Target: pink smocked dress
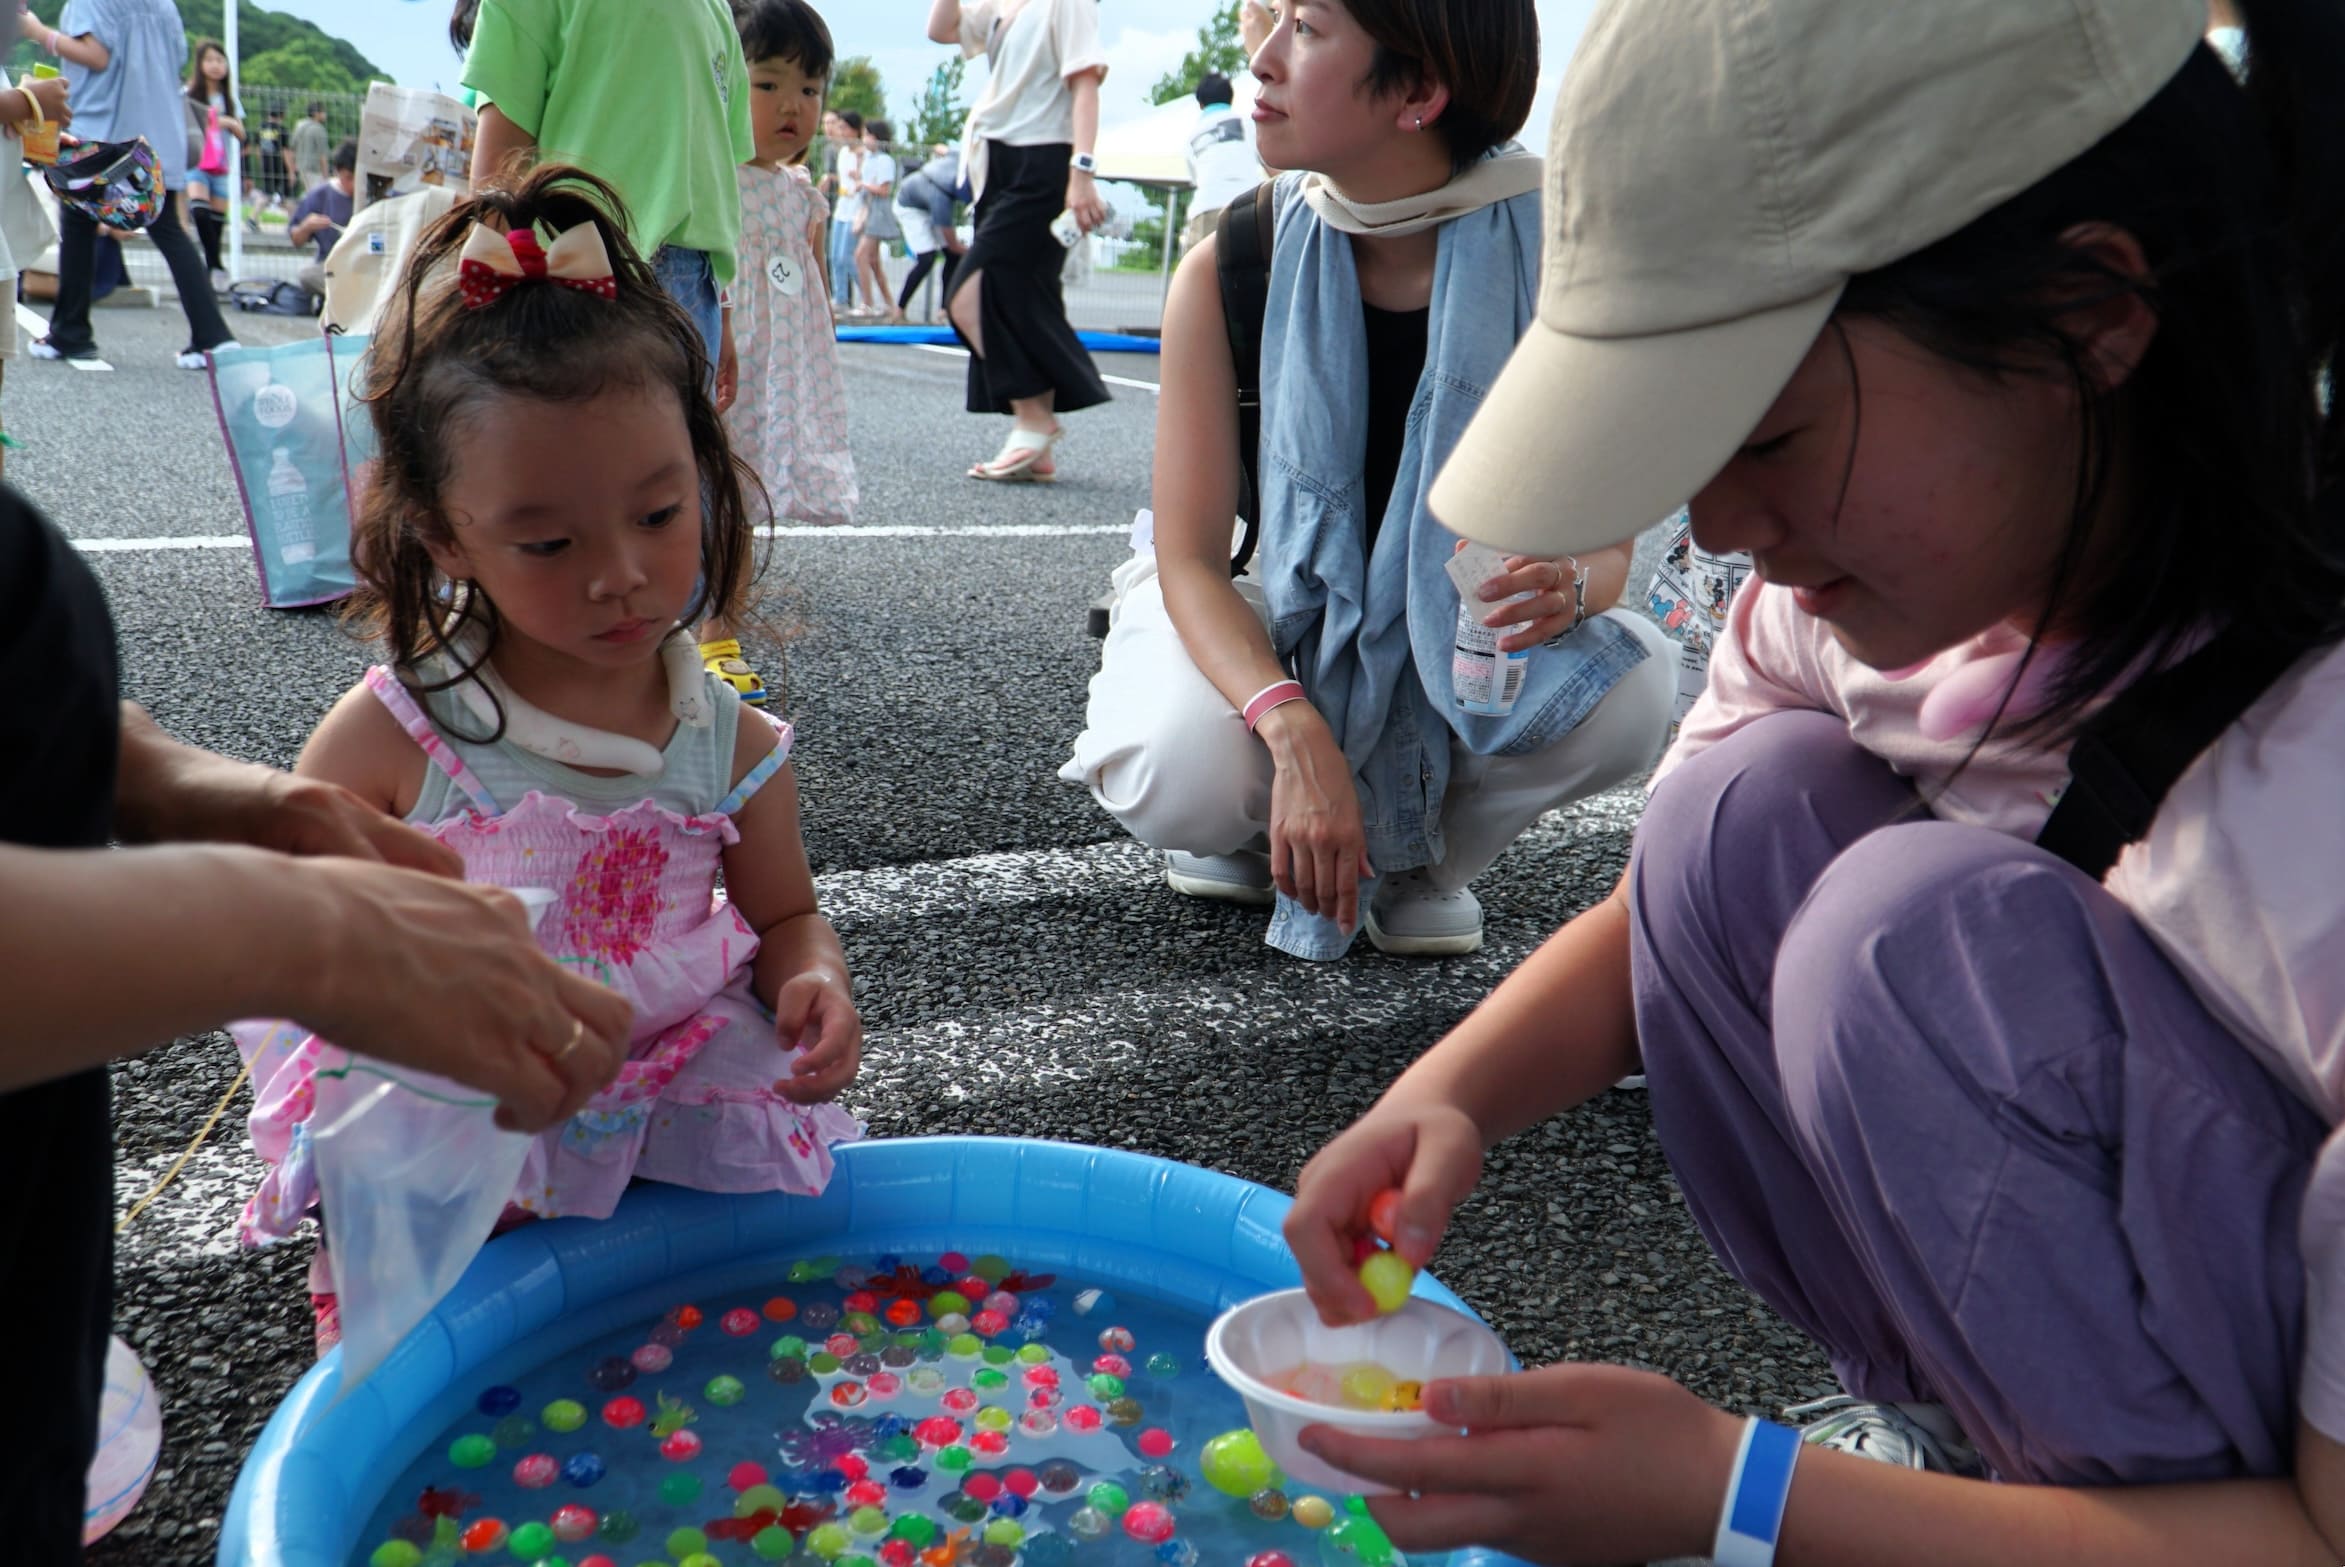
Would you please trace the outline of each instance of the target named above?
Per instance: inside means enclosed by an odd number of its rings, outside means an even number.
[[[846,399],[830,306],[809,225],[828,225],[824,202],[802,170],[742,166],[737,170],[742,204],[740,267],[731,293],[739,391],[726,419],[735,448],[755,469],[770,496],[773,517],[828,525],[851,521],[860,495],[848,444]]]
[[[536,1138],[510,1204],[536,1216],[608,1217],[636,1175],[707,1191],[819,1193],[832,1174],[831,1145],[860,1138],[862,1126],[837,1104],[798,1105],[773,1091],[799,1053],[781,1047],[772,1018],[752,992],[750,966],[759,938],[716,890],[720,853],[739,838],[733,816],[786,760],[793,735],[778,722],[778,746],[706,813],[686,815],[649,800],[599,816],[534,788],[509,804],[491,798],[470,766],[399,682],[379,666],[365,680],[466,802],[451,817],[420,826],[461,855],[470,881],[555,893],[537,933],[541,948],[627,995],[636,1009],[629,1058],[613,1082],[568,1123]],[[247,1245],[285,1237],[318,1200],[307,1132],[321,1041],[291,1023],[237,1024],[231,1031],[253,1071],[252,1141],[271,1170],[245,1208],[238,1231]],[[737,706],[724,703],[718,722],[733,721]]]

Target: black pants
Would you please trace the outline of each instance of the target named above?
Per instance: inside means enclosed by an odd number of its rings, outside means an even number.
[[[0,1329],[18,1346],[39,1345],[40,1353],[20,1356],[10,1370],[11,1396],[24,1400],[21,1412],[0,1431],[0,1509],[8,1542],[0,1554],[13,1567],[70,1567],[79,1562],[85,1476],[96,1444],[111,1307],[113,1216],[108,1074],[97,1069],[0,1096],[0,1171],[16,1195],[0,1209]]]
[[[922,283],[942,258],[943,270],[939,293],[949,299],[958,258],[953,252],[941,247],[919,256],[907,277],[898,297],[897,307],[899,311],[906,310]]]
[[[1064,208],[1071,156],[1069,143],[1022,147],[989,140],[987,185],[976,207],[974,239],[957,268],[956,285],[966,288],[972,278],[983,277],[978,307],[985,353],[970,355],[965,406],[972,413],[1011,413],[1013,400],[1054,393],[1056,412],[1069,412],[1107,402],[1111,395],[1066,317],[1061,277],[1067,254],[1050,229]]]
[[[60,204],[59,284],[46,340],[63,353],[74,354],[94,350],[96,343],[90,320],[94,252],[99,225],[72,205]],[[232,336],[221,317],[202,256],[179,219],[185,198],[174,191],[148,232],[169,269],[189,326],[191,348],[208,351],[230,340]]]
[[[207,267],[213,271],[222,270],[221,243],[225,227],[225,220],[220,210],[208,204],[192,206],[192,214],[199,244]]]

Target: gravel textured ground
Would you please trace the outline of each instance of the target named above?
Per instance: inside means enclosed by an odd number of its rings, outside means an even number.
[[[850,1099],[878,1136],[954,1131],[1069,1138],[1197,1162],[1288,1190],[1302,1163],[1558,923],[1604,893],[1621,867],[1638,800],[1618,793],[1548,817],[1479,884],[1491,944],[1468,960],[1404,963],[1366,950],[1331,966],[1296,963],[1263,947],[1259,914],[1173,897],[1152,860],[1053,775],[1077,726],[1097,646],[1082,634],[1083,609],[1125,547],[1111,532],[1030,532],[1120,528],[1147,493],[1154,397],[1120,386],[1114,406],[1075,417],[1058,486],[997,490],[958,477],[1000,437],[998,424],[961,415],[956,360],[908,349],[853,349],[847,357],[866,523],[988,528],[990,536],[785,539],[763,581],[767,617],[790,639],[753,648],[766,670],[785,673],[819,887],[847,942],[870,1035],[867,1068]],[[1499,1327],[1525,1360],[1612,1359],[1658,1367],[1720,1404],[1760,1411],[1831,1390],[1817,1351],[1718,1270],[1685,1214],[1637,1092],[1612,1092],[1494,1152],[1482,1188],[1460,1212],[1435,1269]],[[310,1358],[304,1245],[238,1252],[232,1222],[259,1169],[242,1144],[242,1093],[211,1143],[119,1244],[117,1328],[144,1356],[167,1400],[165,1462],[147,1502],[90,1560],[108,1567],[188,1567],[209,1561],[229,1486],[256,1432]],[[182,323],[168,310],[99,317],[112,375],[28,362],[9,379],[9,428],[29,443],[9,475],[79,539],[220,535],[240,530],[203,378],[170,367]],[[280,765],[366,660],[328,616],[258,609],[248,555],[214,549],[93,554],[119,619],[127,689],[179,735]],[[116,1070],[119,1201],[126,1206],[169,1164],[229,1085],[236,1058],[222,1035],[182,1040]],[[120,431],[146,460],[97,466],[76,459],[89,429]],[[1104,368],[1146,382],[1155,362],[1127,357]],[[300,322],[238,323],[252,335],[298,333]]]

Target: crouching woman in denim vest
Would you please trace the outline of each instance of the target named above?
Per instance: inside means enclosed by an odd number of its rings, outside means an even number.
[[[1541,160],[1511,143],[1533,100],[1539,47],[1533,0],[1309,0],[1287,7],[1254,58],[1261,156],[1287,173],[1275,183],[1275,251],[1262,343],[1261,544],[1252,578],[1231,579],[1229,546],[1241,479],[1236,380],[1211,239],[1175,275],[1165,319],[1153,541],[1118,573],[1118,606],[1082,734],[1061,778],[1084,786],[1140,840],[1166,851],[1171,885],[1193,895],[1275,905],[1269,943],[1302,958],[1340,957],[1362,920],[1381,951],[1429,955],[1471,952],[1482,944],[1482,912],[1469,884],[1545,811],[1632,779],[1657,757],[1676,679],[1668,643],[1643,617],[1614,610],[1629,574],[1630,542],[1572,557],[1516,557],[1463,592],[1476,620],[1508,628],[1496,650],[1524,661],[1489,692],[1459,670],[1461,590],[1448,569],[1460,542],[1427,511],[1426,492],[1534,315],[1541,233]]]

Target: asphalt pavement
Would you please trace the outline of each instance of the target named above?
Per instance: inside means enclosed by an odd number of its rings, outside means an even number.
[[[1155,860],[1054,774],[1077,730],[1098,648],[1082,624],[1147,493],[1153,443],[1155,359],[1108,355],[1116,402],[1070,418],[1057,485],[994,488],[960,476],[1003,432],[961,412],[962,363],[951,352],[852,346],[845,355],[863,503],[858,528],[777,540],[760,583],[764,621],[749,649],[797,726],[807,842],[823,902],[845,939],[868,1032],[866,1069],[847,1100],[876,1136],[961,1132],[1066,1138],[1195,1162],[1288,1190],[1303,1163],[1558,924],[1605,893],[1622,868],[1639,796],[1619,791],[1544,819],[1479,883],[1489,945],[1469,959],[1399,960],[1361,949],[1338,964],[1302,964],[1262,945],[1263,915],[1172,895]],[[119,624],[125,691],[180,737],[280,766],[369,659],[328,613],[262,609],[249,552],[210,543],[243,529],[204,377],[172,366],[185,326],[171,307],[98,316],[109,372],[19,359],[6,379],[9,477],[91,552]],[[1685,1213],[1638,1092],[1613,1091],[1496,1149],[1434,1269],[1497,1326],[1526,1362],[1600,1358],[1656,1367],[1719,1404],[1759,1413],[1833,1390],[1820,1355],[1719,1270]],[[305,1243],[241,1252],[233,1222],[261,1168],[244,1146],[242,1091],[210,1142],[119,1242],[116,1324],[159,1382],[166,1408],[164,1463],[142,1508],[89,1558],[108,1567],[185,1567],[210,1562],[229,1487],[254,1435],[311,1357]],[[179,1040],[116,1069],[117,1198],[126,1208],[180,1152],[236,1074],[224,1034]],[[307,323],[247,317],[235,323],[250,341],[289,341]]]

